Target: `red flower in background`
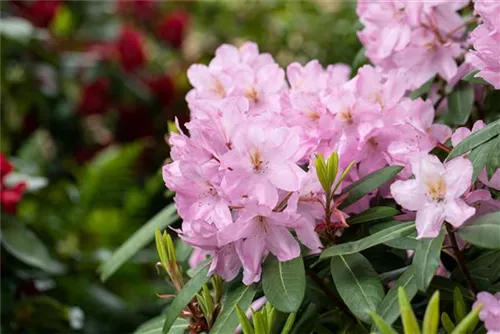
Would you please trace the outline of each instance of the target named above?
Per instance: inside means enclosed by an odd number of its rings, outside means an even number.
[[[59,7],[62,1],[57,0],[51,1],[43,0],[25,1],[21,1],[17,0],[15,1],[11,1],[11,3],[20,15],[30,21],[34,25],[38,27],[47,28],[56,14]]]
[[[120,37],[117,43],[117,48],[119,56],[120,61],[125,71],[129,72],[134,71],[142,67],[147,61],[147,57],[144,46],[143,37],[139,31],[130,26],[125,26],[122,30]]]
[[[155,14],[157,7],[157,0],[119,0],[117,8],[119,13],[127,15],[133,16],[141,20],[147,20],[151,19]]]
[[[175,10],[165,15],[158,26],[157,33],[160,39],[174,47],[179,48],[182,44],[186,34],[189,25],[190,19],[190,14],[183,10]]]
[[[160,101],[164,104],[167,105],[171,103],[175,96],[176,91],[175,90],[175,85],[173,79],[167,74],[164,74],[157,76],[145,79],[147,85],[150,89],[153,95]]]
[[[78,107],[78,112],[85,115],[100,114],[104,113],[110,105],[110,85],[109,81],[105,78],[100,78],[83,87],[81,98]]]
[[[131,141],[142,138],[154,136],[154,124],[151,115],[147,111],[147,109],[135,106],[119,107],[119,117],[117,133],[117,137],[122,141]]]
[[[0,181],[1,185],[0,194],[0,199],[2,210],[8,213],[12,214],[16,214],[17,208],[17,204],[19,203],[23,196],[26,186],[25,182],[20,182],[12,186],[7,186],[5,183],[5,177],[14,169],[10,162],[6,159],[4,155],[0,153]]]

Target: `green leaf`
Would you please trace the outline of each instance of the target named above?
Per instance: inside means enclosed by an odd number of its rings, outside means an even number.
[[[412,100],[414,100],[424,95],[424,94],[428,94],[431,88],[435,78],[435,76],[434,76],[430,79],[420,87],[414,91],[409,94],[411,95],[409,95]]]
[[[410,303],[403,287],[398,287],[398,298],[401,314],[401,316],[405,334],[420,334],[420,329]]]
[[[494,249],[500,249],[500,211],[487,214],[481,216],[473,222],[462,227],[458,232],[461,238],[470,243],[479,247]]]
[[[177,218],[175,204],[170,204],[157,214],[149,221],[132,235],[119,249],[115,251],[111,257],[101,264],[101,265],[98,269],[102,281],[106,280],[122,265],[144,247],[151,242],[154,237],[154,232],[156,228],[163,229],[174,222]]]
[[[156,317],[147,321],[137,328],[132,334],[161,334],[164,321],[164,316],[162,315],[157,317]],[[189,325],[189,320],[184,318],[179,317],[175,321],[168,334],[184,334]]]
[[[331,187],[335,181],[338,171],[339,158],[337,152],[333,152],[330,156],[327,163],[327,169],[326,167],[327,173],[327,178],[329,186],[328,190],[332,188]]]
[[[81,190],[81,198],[82,204],[85,209],[108,206],[121,206],[125,195],[129,189],[133,187],[135,182],[133,177],[134,167],[145,146],[144,142],[136,142],[120,147],[112,146],[100,152],[95,159],[88,164],[83,171],[79,179],[79,186]]]
[[[282,332],[281,330],[281,334],[289,334],[294,324],[297,313],[295,312],[291,313],[290,313],[284,326]]]
[[[477,74],[481,71],[479,70],[473,70],[464,76],[461,80],[464,81],[472,83],[483,84],[490,84],[483,79],[479,77],[476,77],[476,73]]]
[[[466,123],[469,118],[471,114],[474,100],[474,93],[472,85],[465,83],[459,83],[455,88],[448,97],[448,106],[450,114],[451,121],[456,125],[462,125]]]
[[[447,162],[452,159],[468,152],[478,146],[488,141],[494,137],[500,134],[500,120],[491,123],[484,128],[471,134],[457,145],[450,153],[446,159]]]
[[[369,61],[365,55],[366,50],[365,49],[363,46],[357,53],[354,59],[352,67],[353,69],[353,73],[356,73],[357,69],[366,64],[369,64]]]
[[[253,326],[252,325],[249,320],[246,316],[245,312],[237,305],[236,308],[237,316],[239,321],[241,325],[242,330],[244,334],[254,334]]]
[[[489,158],[487,164],[487,175],[488,179],[491,179],[495,173],[500,167],[500,136],[499,136],[495,138],[497,139],[493,139],[492,148],[491,147]]]
[[[350,217],[347,221],[348,225],[352,225],[364,223],[391,218],[400,213],[397,209],[391,207],[383,206],[379,206],[377,207],[372,207],[356,215]]]
[[[420,291],[425,292],[433,277],[439,264],[441,249],[444,240],[445,234],[443,229],[436,238],[424,239],[419,240],[413,260],[413,265],[415,266],[416,274],[416,280],[417,286]]]
[[[306,285],[305,270],[303,260],[301,256],[285,262],[280,262],[273,256],[265,262],[262,275],[262,284],[264,293],[268,300],[277,310],[288,313],[297,311],[301,304],[304,297]]]
[[[468,291],[468,290],[455,281],[448,278],[436,275],[433,278],[427,291],[428,294],[430,294],[438,290],[439,290],[441,300],[446,301],[453,301],[453,296],[454,290],[458,288],[461,292],[464,297],[469,301],[473,301],[476,299]]]
[[[342,191],[342,194],[349,193],[348,197],[345,199],[339,207],[341,209],[346,207],[360,199],[367,194],[374,190],[378,188],[386,182],[391,180],[404,168],[399,166],[390,166],[376,171],[366,176],[351,184]]]
[[[315,164],[317,176],[320,183],[321,184],[324,191],[327,192],[329,191],[329,186],[327,172],[327,167],[325,161],[325,160],[322,154],[318,154],[315,160]]]
[[[1,241],[5,249],[9,253],[25,264],[29,265],[53,274],[60,274],[64,269],[62,265],[51,257],[48,250],[45,246],[32,231],[25,227],[22,223],[17,220],[10,222],[2,222],[2,226]],[[5,216],[2,212],[2,218],[5,219]]]
[[[466,315],[465,307],[465,303],[463,297],[463,296],[459,288],[455,287],[453,294],[454,298],[453,304],[454,308],[454,312],[455,322],[458,323],[464,319]]]
[[[436,291],[430,300],[425,313],[423,323],[423,334],[436,334],[439,326],[439,314],[440,316],[439,307],[440,298],[439,291]]]
[[[70,34],[72,30],[73,24],[72,14],[68,7],[64,5],[59,5],[54,18],[50,24],[50,29],[56,37],[66,37]]]
[[[371,319],[369,312],[375,310],[384,297],[384,292],[383,287],[375,271],[368,260],[358,253],[347,255],[341,255],[333,257],[331,261],[331,274],[338,292],[344,302],[355,315],[365,322],[369,323]]]
[[[379,316],[374,312],[372,311],[371,310],[370,315],[372,318],[373,322],[378,328],[382,334],[397,334],[397,332]]]
[[[181,312],[195,296],[199,292],[202,287],[210,278],[208,275],[209,267],[209,263],[207,263],[199,272],[186,283],[182,290],[178,293],[169,306],[166,313],[163,328],[163,333],[168,333],[175,321],[179,316]]]
[[[252,308],[251,310],[252,315],[254,330],[255,330],[255,334],[267,334],[267,329],[264,322],[263,315],[259,312],[255,312]]]
[[[399,317],[400,313],[399,307],[397,302],[398,296],[398,288],[401,287],[405,289],[408,299],[410,300],[416,295],[417,291],[417,287],[415,277],[415,268],[410,267],[396,282],[391,288],[387,294],[377,308],[377,314],[389,324],[391,324]]]
[[[237,306],[240,306],[241,308],[246,310],[250,305],[256,292],[256,287],[253,285],[245,286],[247,285],[238,284],[228,291],[222,302],[222,310],[218,316],[216,321],[210,332],[212,334],[232,334],[238,325]]]
[[[471,183],[474,183],[479,175],[486,165],[490,156],[490,152],[493,154],[492,149],[495,144],[495,139],[489,141],[478,146],[472,150],[468,156],[468,159],[472,162],[473,168],[473,174]]]
[[[415,231],[405,236],[401,237],[385,242],[383,243],[390,247],[400,249],[416,249],[418,242],[416,238],[416,229]],[[400,224],[403,222],[397,221],[390,221],[388,222],[384,222],[375,224],[369,227],[370,234],[374,234]]]
[[[405,223],[400,223],[397,225],[371,235],[365,238],[355,241],[337,245],[335,245],[327,249],[321,254],[320,259],[328,258],[333,256],[357,253],[369,248],[386,242],[409,234],[415,231],[415,226],[414,222],[409,222]]]
[[[472,310],[455,328],[451,334],[462,334],[466,333],[468,329],[472,327],[472,325],[477,324],[478,319],[478,315],[482,307],[483,306],[479,306]]]
[[[454,331],[455,327],[449,316],[446,312],[443,312],[441,316],[441,322],[448,334],[450,334]]]

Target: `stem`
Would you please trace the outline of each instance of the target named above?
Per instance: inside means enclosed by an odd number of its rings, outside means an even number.
[[[439,142],[436,145],[436,147],[441,149],[442,150],[447,153],[450,153],[452,149],[449,147]]]
[[[475,295],[478,291],[466,266],[464,257],[463,252],[459,249],[456,238],[454,233],[453,228],[449,223],[446,223],[447,230],[452,246],[454,252],[458,263],[461,270],[468,284],[468,286],[471,291]]]
[[[358,324],[358,320],[347,307],[333,292],[325,283],[315,272],[308,268],[307,269],[307,274],[320,288],[325,294],[328,298],[329,298],[341,309],[345,312]]]

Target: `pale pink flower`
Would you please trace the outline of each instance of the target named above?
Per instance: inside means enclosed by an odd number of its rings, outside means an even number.
[[[403,208],[413,211],[417,211],[416,222],[418,238],[433,238],[439,234],[442,224],[446,221],[455,227],[459,227],[470,217],[475,213],[475,209],[467,205],[461,197],[469,188],[473,171],[471,162],[461,157],[455,159],[443,165],[436,156],[426,155],[414,159],[411,165],[415,179],[403,181],[396,181],[391,187],[391,193],[394,198]]]
[[[481,303],[482,308],[479,314],[479,318],[483,321],[487,330],[487,334],[500,334],[500,292],[498,292],[494,295],[488,292],[483,291],[483,292],[478,293],[476,302],[474,303],[473,308],[478,307]]]

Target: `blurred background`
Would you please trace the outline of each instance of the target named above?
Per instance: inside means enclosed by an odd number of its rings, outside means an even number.
[[[173,194],[165,189],[159,170],[170,153],[165,139],[176,116],[182,124],[190,119],[184,96],[190,88],[185,72],[192,63],[208,63],[220,43],[241,44],[246,41],[257,41],[262,52],[270,52],[283,67],[293,61],[304,63],[317,58],[323,65],[342,62],[352,65],[360,48],[355,32],[359,28],[352,1],[165,1],[143,0],[115,1],[39,1],[1,1],[1,150],[2,154],[1,295],[1,333],[130,333],[146,320],[159,314],[166,303],[156,295],[166,293],[168,288],[158,276],[154,265],[158,260],[154,246],[142,251],[105,283],[101,283],[96,272],[97,267],[134,232],[172,200]],[[187,258],[191,249],[178,243],[179,258]]]

